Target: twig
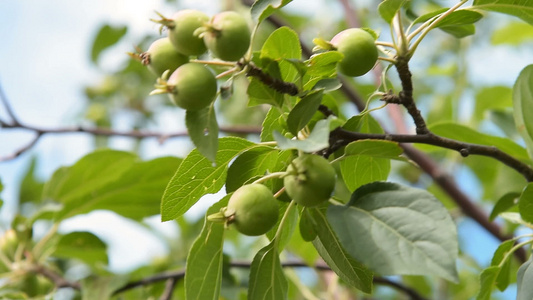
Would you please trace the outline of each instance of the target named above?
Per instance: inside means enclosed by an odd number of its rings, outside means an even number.
[[[425,121],[417,107],[414,101],[413,96],[413,87],[411,77],[411,73],[408,66],[408,58],[398,57],[396,65],[395,65],[399,75],[401,82],[402,86],[402,90],[399,95],[400,97],[401,104],[405,106],[408,112],[411,116],[416,126],[416,130],[417,134],[425,134],[430,133],[426,125]]]
[[[160,300],[168,300],[172,299],[173,293],[178,280],[175,278],[171,278],[166,281],[166,282],[164,291],[160,298]]]
[[[116,295],[131,289],[138,287],[152,284],[158,282],[170,279],[174,279],[176,282],[184,278],[185,274],[185,269],[172,272],[167,272],[144,278],[137,281],[133,281],[118,289],[112,295]],[[406,294],[413,300],[424,300],[426,299],[415,290],[405,286],[400,283],[385,278],[377,277],[373,279],[375,284],[384,285],[391,287]],[[314,266],[310,266],[303,262],[295,261],[281,263],[282,268],[313,268],[319,271],[333,271],[326,265],[322,264],[318,264]],[[251,266],[251,262],[234,261],[230,263],[230,267],[249,269]]]
[[[53,282],[57,288],[71,288],[77,290],[81,290],[81,284],[78,282],[72,282],[67,280],[52,270],[41,265],[37,265],[39,266],[35,266],[32,270],[33,271],[44,276]]]
[[[365,139],[386,140],[401,143],[415,143],[432,145],[457,151],[464,157],[471,155],[479,155],[491,157],[501,162],[514,169],[525,177],[529,182],[533,181],[533,169],[528,165],[493,146],[474,144],[463,142],[439,136],[432,133],[420,134],[415,135],[407,134],[374,134],[354,132],[339,128],[331,133],[338,140],[343,140],[341,145],[345,145],[350,142]]]
[[[33,139],[27,144],[14,152],[6,156],[2,157],[0,157],[0,162],[2,162],[12,160],[16,158],[30,149],[36,144],[42,135],[42,133],[37,133]]]
[[[248,63],[246,66],[247,70],[246,74],[249,76],[254,77],[258,79],[263,83],[273,89],[279,92],[284,94],[288,94],[292,96],[296,96],[299,92],[298,88],[295,84],[278,79],[273,77],[266,73],[261,69],[256,66],[252,63]]]
[[[96,136],[118,136],[135,138],[139,139],[152,138],[157,138],[161,143],[170,138],[185,137],[189,135],[187,131],[172,132],[166,133],[151,131],[122,131],[103,128],[88,128],[80,126],[70,127],[48,128],[44,128],[26,125],[19,122],[18,124],[6,124],[2,123],[2,128],[7,129],[23,129],[35,132],[36,135],[31,142],[9,155],[4,157],[0,157],[0,162],[14,159],[33,147],[41,137],[47,134],[87,133]],[[221,132],[236,134],[258,134],[261,132],[261,128],[253,127],[225,127],[223,126],[219,128]]]
[[[375,277],[373,280],[375,284],[378,284],[385,285],[403,292],[410,297],[411,300],[426,300],[426,298],[421,295],[415,290],[399,283],[382,277]]]

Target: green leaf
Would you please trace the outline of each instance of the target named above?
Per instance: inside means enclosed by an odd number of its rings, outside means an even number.
[[[494,254],[491,262],[491,266],[498,266],[500,269],[497,277],[495,282],[497,287],[500,291],[504,291],[508,287],[510,278],[511,264],[511,260],[508,256],[510,251],[515,244],[515,240],[507,240],[500,244]],[[507,260],[503,262],[505,258]]]
[[[288,213],[286,212],[289,207],[289,202],[281,202],[279,206],[279,216],[278,220],[275,226],[266,234],[268,238],[272,241],[276,237],[277,231],[282,220],[282,216],[283,216],[287,213],[288,214],[280,235],[278,237],[277,246],[280,251],[288,244],[292,237],[294,232],[298,225],[298,211],[293,205]]]
[[[260,23],[269,16],[279,9],[293,1],[291,0],[256,0],[254,4],[252,5],[251,9],[251,13],[252,17],[256,22]]]
[[[146,217],[155,215],[160,213],[160,202],[162,192],[182,160],[174,157],[164,157],[144,162],[135,162],[129,153],[108,150],[90,154],[68,169],[66,175],[67,179],[62,186],[62,190],[51,198],[63,204],[63,209],[54,215],[56,219],[62,219],[89,212],[98,209],[109,210],[128,218],[136,220],[141,220]],[[113,167],[122,169],[119,176],[110,176],[115,171]],[[117,161],[110,161],[113,157]]]
[[[518,271],[517,276],[517,300],[529,300],[533,299],[533,287],[530,282],[533,282],[533,268],[532,264],[533,260],[533,256],[531,256],[528,261],[521,265]]]
[[[271,107],[268,112],[262,124],[262,128],[260,138],[261,142],[265,142],[274,141],[273,131],[281,132],[282,135],[286,133],[287,129],[286,128],[286,124],[285,120],[277,107]]]
[[[337,51],[328,51],[313,55],[310,59],[306,61],[308,67],[307,74],[313,77],[323,78],[327,78],[331,77],[335,75],[337,70],[337,64],[343,59],[344,55]]]
[[[533,107],[533,64],[524,68],[519,75],[513,87],[513,99],[514,117],[517,128],[523,139],[529,152],[529,156],[533,159],[533,110],[530,108]]]
[[[208,299],[219,299],[219,295],[222,281],[223,253],[224,234],[225,230],[223,223],[215,223],[207,220],[208,215],[219,212],[221,208],[226,206],[231,195],[227,195],[222,199],[207,210],[202,231],[193,244],[189,252],[187,259],[185,281],[185,292],[187,300],[195,299],[199,300]]]
[[[352,192],[362,185],[376,181],[381,181],[387,179],[391,168],[390,159],[403,160],[400,156],[404,151],[397,143],[388,141],[364,140],[359,140],[351,143],[345,147],[344,154],[335,161],[340,161],[340,168],[343,179],[350,192]]]
[[[386,22],[390,24],[395,15],[400,9],[407,1],[405,0],[385,0],[378,5],[378,9],[379,13],[381,16]]]
[[[240,187],[256,177],[266,175],[267,172],[273,172],[278,159],[279,151],[271,147],[263,146],[258,146],[260,147],[253,148],[240,154],[230,166],[228,170],[228,173],[226,181],[226,192],[232,192]]]
[[[49,181],[45,185],[43,193],[45,199],[51,199],[57,202],[67,203],[78,199],[119,179],[123,176],[137,159],[134,154],[126,152],[110,150],[100,150],[89,154],[82,158],[71,167],[64,167],[57,170]]]
[[[342,127],[344,129],[356,132],[367,133],[384,133],[384,131],[376,120],[369,114],[365,114],[363,115],[359,115],[352,117],[348,120],[346,122]]]
[[[514,119],[513,112],[508,110],[493,110],[488,112],[488,119],[502,130],[505,135],[515,140],[519,135],[515,123]]]
[[[453,27],[465,25],[469,25],[473,24],[483,18],[483,14],[475,11],[464,9],[460,9],[462,10],[457,10],[448,15],[437,24],[436,28]]]
[[[496,28],[491,37],[491,43],[494,45],[500,45],[505,44],[509,45],[516,46],[529,41],[533,41],[533,31],[530,24],[528,24],[521,22],[512,22],[500,27]]]
[[[107,300],[111,298],[115,290],[123,286],[128,281],[126,276],[113,275],[115,276],[91,276],[81,280],[81,294],[82,300],[92,300],[96,299],[101,300]]]
[[[343,280],[348,284],[366,293],[372,293],[373,275],[370,271],[359,262],[349,255],[339,240],[334,230],[328,221],[324,209],[310,208],[308,210],[313,222],[317,236],[313,244],[320,255],[332,270]]]
[[[490,215],[489,218],[491,221],[495,219],[498,215],[506,211],[517,204],[521,193],[511,192],[504,195],[498,200],[494,206]]]
[[[351,193],[362,185],[376,181],[386,180],[390,172],[390,160],[366,155],[353,155],[347,157],[340,161],[340,168],[343,180]]]
[[[338,89],[342,87],[342,84],[338,78],[327,78],[325,79],[321,79],[318,81],[316,83],[312,88],[314,90],[323,90],[323,92],[330,92]]]
[[[528,222],[525,222],[521,217],[519,213],[511,212],[505,212],[500,214],[500,216],[505,220],[511,223],[520,225],[529,226]]]
[[[317,236],[317,230],[315,230],[316,227],[310,213],[307,209],[304,208],[300,215],[299,228],[300,234],[304,241],[308,242],[312,242]]]
[[[291,139],[286,138],[278,132],[273,133],[275,139],[278,144],[278,147],[283,150],[292,149],[297,149],[309,153],[318,151],[328,147],[329,145],[329,134],[330,130],[329,125],[332,119],[330,118],[323,120],[318,121],[310,134],[307,138],[303,140]]]
[[[475,300],[490,300],[492,293],[492,287],[494,286],[497,277],[500,271],[500,268],[496,266],[490,266],[482,271],[480,275],[480,290]]]
[[[42,194],[44,183],[37,179],[35,175],[36,159],[37,158],[33,157],[20,185],[19,194],[19,205],[24,203],[37,202],[42,199]]]
[[[472,24],[465,24],[467,25],[451,26],[443,26],[438,28],[441,29],[441,30],[457,38],[461,38],[469,36],[475,34],[476,30],[475,26]]]
[[[277,62],[279,66],[279,70],[282,81],[291,82],[299,76],[300,72],[295,64],[289,60],[301,59],[302,52],[299,38],[297,33],[289,27],[284,26],[277,29],[269,36],[263,45],[260,54],[261,60],[267,60]]]
[[[250,81],[247,91],[249,97],[249,101],[248,106],[254,106],[262,104],[267,104],[278,107],[282,106],[284,100],[284,96],[280,93],[268,86],[264,84],[257,78],[253,77]]]
[[[287,125],[290,132],[296,136],[300,130],[304,128],[309,122],[317,111],[319,107],[322,100],[323,94],[323,90],[318,90],[310,93],[301,99],[291,111],[288,116],[287,121]]]
[[[78,259],[90,266],[99,265],[97,264],[107,265],[108,261],[107,250],[106,244],[93,234],[88,232],[72,232],[65,235],[61,236],[56,246],[53,256],[62,258],[73,259]]]
[[[287,299],[288,284],[282,268],[277,247],[275,240],[260,250],[255,256],[250,269],[250,273],[248,295],[248,300],[264,300],[268,299],[273,300],[278,300]]]
[[[484,10],[497,12],[512,15],[518,17],[533,26],[533,0],[474,0],[472,8],[476,9],[480,9]]]
[[[527,151],[522,147],[510,139],[493,136],[481,133],[468,127],[454,123],[440,123],[430,126],[430,130],[436,134],[439,135],[464,142],[489,146],[494,146],[510,155],[514,156],[518,159],[525,160],[530,160]]]
[[[162,221],[167,221],[175,219],[181,216],[205,194],[214,193],[218,192],[222,187],[226,180],[227,164],[240,153],[245,150],[255,147],[257,145],[242,138],[230,137],[219,139],[219,149],[216,157],[215,164],[212,163],[195,149],[185,158],[169,182],[164,192],[161,204],[161,213]]]
[[[444,31],[458,38],[461,38],[475,33],[475,27],[473,24],[480,20],[484,16],[480,13],[472,10],[463,9],[461,10],[457,10],[451,13],[440,21],[434,28],[439,28]],[[419,17],[414,21],[415,25],[417,23],[425,22],[430,19],[435,18],[448,10],[447,8],[442,8],[444,9],[437,10]]]
[[[513,103],[512,96],[512,91],[509,87],[505,86],[492,86],[481,89],[477,92],[476,97],[476,104],[475,109],[473,112],[474,118],[476,122],[479,122],[485,118],[488,110],[497,109],[504,109],[512,107]]]
[[[436,28],[450,26],[456,26],[463,25],[472,24],[480,20],[484,16],[480,13],[472,10],[466,9],[460,9],[462,10],[457,10],[449,14],[440,21],[435,27]],[[448,10],[448,8],[442,8],[429,13],[423,15],[419,17],[413,21],[414,24],[421,23],[425,22],[433,18],[434,19],[442,14]]]
[[[98,61],[100,54],[106,49],[111,46],[115,44],[126,34],[127,30],[127,26],[120,26],[114,27],[107,24],[102,26],[96,36],[92,46],[91,55],[91,61],[96,64]]]
[[[518,203],[519,211],[522,219],[527,222],[529,223],[533,223],[533,183],[529,183],[526,187],[522,192]]]
[[[275,30],[267,39],[263,45],[260,54],[260,58],[263,59],[268,58],[275,61],[279,61],[285,59],[301,59],[301,47],[299,38],[297,33],[289,27],[284,26]]]
[[[185,120],[189,135],[194,144],[197,148],[199,152],[211,161],[214,162],[218,146],[218,138],[219,130],[214,105],[208,107],[200,110],[194,111],[187,110]]]
[[[361,187],[354,192],[350,201],[346,206],[330,205],[327,214],[328,220],[343,246],[350,255],[363,263],[373,270],[383,275],[436,275],[452,281],[457,281],[456,261],[458,253],[457,236],[455,225],[448,212],[441,202],[427,191],[385,182],[375,182]]]
[[[374,157],[378,158],[399,159],[399,156],[403,153],[403,149],[396,142],[375,140],[359,140],[353,142],[349,144],[345,147],[344,155],[345,157],[357,155],[365,155]]]

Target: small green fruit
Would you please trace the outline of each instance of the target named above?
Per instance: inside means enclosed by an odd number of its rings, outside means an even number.
[[[209,17],[204,13],[197,10],[187,9],[176,12],[172,18],[173,22],[167,25],[169,29],[169,39],[179,52],[188,56],[197,56],[206,52],[206,47],[202,38],[195,34],[194,33],[197,29],[203,26],[209,21]]]
[[[299,204],[306,207],[316,206],[328,200],[331,196],[335,187],[335,170],[327,160],[321,156],[316,155],[306,154],[293,160],[287,169],[288,175],[284,177],[284,185],[287,193]]]
[[[339,62],[338,67],[339,72],[348,76],[360,76],[365,74],[373,68],[378,58],[378,52],[374,38],[371,34],[364,30],[359,28],[350,28],[338,33],[330,42],[334,49],[338,51],[344,55],[344,58]]]
[[[246,20],[244,17],[237,13],[232,11],[228,11],[217,14],[213,17],[206,31],[203,36],[207,48],[212,52],[213,56],[225,61],[238,61],[248,50],[250,45],[251,33]]]
[[[212,71],[203,65],[195,63],[188,63],[181,66],[174,71],[166,83],[169,88],[170,96],[171,100],[178,106],[187,110],[199,110],[208,106],[215,100],[217,92],[217,84],[215,76]]]
[[[230,198],[226,211],[230,218],[233,218],[232,223],[240,233],[251,236],[256,236],[264,234],[270,230],[276,223],[278,218],[278,204],[271,191],[265,186],[261,184],[251,184],[243,186],[236,190]]]
[[[162,38],[153,42],[145,53],[140,54],[141,62],[148,67],[148,69],[154,73],[155,75],[160,76],[167,70],[169,70],[171,74],[179,67],[189,61],[188,56],[182,54],[176,50],[176,49],[168,38]]]

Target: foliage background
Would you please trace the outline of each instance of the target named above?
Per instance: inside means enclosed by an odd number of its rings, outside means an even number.
[[[179,7],[195,7],[211,14],[218,11],[221,1],[179,1],[172,3],[161,1],[33,1],[0,1],[0,17],[6,25],[0,31],[0,39],[4,46],[0,48],[0,82],[16,113],[22,120],[35,126],[51,127],[84,123],[88,102],[83,92],[85,86],[99,82],[104,74],[129,60],[125,55],[139,39],[148,34],[154,35],[157,26],[148,20],[154,17],[154,10],[169,14]],[[495,46],[491,43],[495,31],[518,19],[498,14],[490,14],[477,24],[478,34],[459,43],[449,40],[448,48],[434,49],[427,46],[435,39],[443,38],[444,34],[435,30],[424,43],[411,63],[415,81],[428,70],[433,74],[424,83],[427,89],[446,92],[456,87],[449,77],[458,74],[453,72],[464,70],[465,89],[458,92],[463,108],[457,118],[466,122],[475,105],[473,100],[477,92],[486,86],[499,85],[511,86],[521,69],[533,60],[532,38],[518,46],[505,44]],[[18,158],[0,164],[0,178],[5,188],[1,195],[5,202],[0,214],[2,228],[7,228],[14,211],[20,182],[33,158],[37,159],[36,175],[45,180],[60,166],[72,164],[95,147],[95,138],[81,133],[69,135],[46,136],[32,149]],[[147,261],[149,257],[161,255],[168,251],[166,244],[143,228],[108,213],[94,213],[88,216],[78,217],[64,226],[63,231],[85,228],[95,232],[109,243],[111,268],[117,271],[130,270]],[[295,1],[284,9],[290,14],[299,14],[294,20],[304,30],[302,36],[310,41],[315,35],[331,35],[343,23],[344,14],[338,1],[325,0],[321,1]],[[460,244],[462,250],[483,267],[488,265],[498,242],[470,219],[459,220]],[[138,145],[131,139],[114,137],[108,141],[113,149],[138,150],[141,156],[148,159],[165,155],[185,156],[192,148],[192,144],[185,139],[171,139],[162,144],[153,139],[147,139]],[[102,24],[128,27],[128,33],[116,46],[102,54],[98,66],[90,62],[90,50],[94,36]],[[7,155],[31,139],[31,135],[21,131],[0,131],[0,157]],[[474,199],[482,198],[482,188],[467,167],[451,169],[462,189]],[[176,131],[184,129],[182,119],[177,111],[161,112],[156,123],[148,124],[148,128]],[[115,129],[131,129],[137,123],[126,110],[117,109],[112,121]],[[165,235],[174,236],[179,233],[174,223],[159,223],[157,216],[147,222]],[[493,123],[478,124],[482,130],[494,134],[503,134]],[[374,9],[377,1],[352,1],[360,9]],[[472,46],[465,57],[456,57],[453,48]],[[429,98],[419,104],[422,110],[430,111]],[[361,81],[372,84],[374,78],[368,74]],[[449,6],[454,1],[435,1],[440,5]],[[425,60],[436,51],[438,56],[437,60]],[[377,117],[386,121],[387,115],[380,112]],[[199,215],[193,211],[188,214],[192,220]],[[514,295],[515,291],[510,287],[504,294]],[[215,196],[205,200],[203,205],[220,197]],[[136,247],[135,253],[126,250],[132,245]],[[346,110],[356,112],[352,106],[346,105]],[[1,107],[0,116],[8,116]],[[108,231],[110,224],[115,227],[113,231]],[[135,242],[128,236],[135,236]]]

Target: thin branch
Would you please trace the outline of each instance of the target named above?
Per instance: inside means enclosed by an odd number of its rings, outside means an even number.
[[[514,169],[525,177],[529,182],[533,181],[533,169],[528,165],[493,146],[474,144],[463,142],[439,136],[431,133],[413,135],[407,134],[373,134],[354,132],[339,128],[331,133],[337,140],[342,140],[344,145],[350,142],[365,139],[387,140],[402,143],[416,143],[432,145],[457,151],[464,157],[471,155],[478,155],[491,157],[501,162]]]
[[[131,282],[116,290],[112,295],[116,295],[131,289],[156,283],[162,281],[172,279],[176,282],[184,278],[185,274],[185,269],[172,272],[167,272],[144,278],[140,280]],[[406,294],[413,300],[427,300],[415,290],[399,283],[382,277],[377,277],[373,279],[375,284],[388,286]],[[280,265],[284,268],[313,268],[319,271],[333,271],[326,265],[322,264],[318,264],[314,266],[310,266],[303,262],[293,261],[285,262]],[[234,261],[230,263],[230,267],[249,269],[251,266],[251,262]]]
[[[18,157],[22,154],[34,147],[39,140],[42,135],[42,133],[37,133],[35,136],[29,143],[10,154],[6,156],[2,157],[0,157],[0,162],[2,162],[12,160]]]
[[[57,288],[71,288],[77,290],[81,290],[81,284],[78,282],[70,282],[54,271],[41,265],[37,265],[39,266],[35,266],[32,269],[33,272],[40,274],[52,281]]]
[[[402,90],[399,95],[400,97],[401,104],[405,106],[408,112],[411,116],[416,126],[416,130],[417,134],[425,134],[429,133],[427,126],[424,119],[421,114],[416,105],[413,98],[413,88],[411,76],[412,76],[408,66],[408,59],[403,57],[398,57],[396,65],[395,65],[399,75],[401,82],[402,86]]]
[[[173,293],[176,285],[178,281],[176,278],[171,278],[166,281],[166,282],[164,291],[160,298],[160,300],[168,300],[172,299]]]
[[[139,131],[135,130],[131,131],[122,131],[103,128],[88,128],[80,126],[51,128],[44,128],[26,125],[19,122],[18,124],[6,124],[2,123],[2,128],[7,129],[23,129],[35,132],[36,135],[31,142],[9,155],[4,157],[0,157],[0,162],[11,160],[16,158],[33,147],[41,137],[47,134],[60,134],[81,133],[85,133],[97,136],[114,136],[129,137],[138,139],[153,138],[157,138],[161,144],[168,139],[188,136],[188,131],[182,131],[165,133],[153,131]],[[235,134],[257,134],[261,133],[261,128],[255,127],[238,127],[225,127],[223,126],[219,128],[221,132]]]
[[[247,73],[246,71],[247,76],[254,77],[258,79],[264,84],[277,91],[284,94],[288,94],[292,96],[296,96],[299,92],[298,87],[294,83],[286,82],[282,80],[273,77],[266,73],[261,69],[256,66],[252,63],[248,63],[246,66]]]
[[[426,300],[426,298],[421,295],[415,290],[399,283],[382,277],[375,277],[373,280],[374,284],[376,284],[385,285],[403,292],[404,293],[409,296],[411,300]]]

